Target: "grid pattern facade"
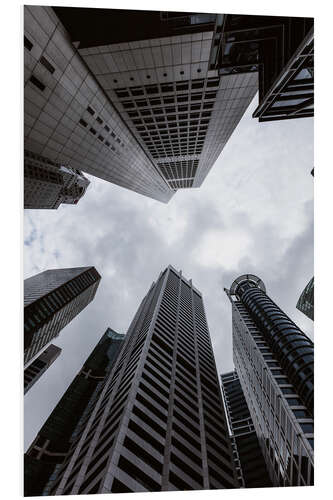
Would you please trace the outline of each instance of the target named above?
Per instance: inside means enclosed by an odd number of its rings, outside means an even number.
[[[112,368],[122,345],[124,336],[108,328],[90,355],[41,429],[25,455],[25,496],[48,495],[56,479],[69,450],[71,441],[79,433],[83,422],[96,401],[108,374]]]
[[[128,127],[150,157],[156,168],[166,180],[171,189],[199,187],[215,162],[258,89],[257,74],[249,73],[219,77],[217,70],[209,70],[209,61],[214,31],[200,33],[185,34],[132,42],[80,48],[78,50],[87,65],[118,110]],[[188,164],[188,169],[184,168],[179,172],[179,162]],[[170,168],[166,172],[163,166],[166,162]],[[193,170],[193,162],[199,163]]]
[[[48,270],[25,280],[24,285],[24,363],[27,364],[48,343],[59,334],[62,329],[94,299],[101,277],[94,267],[74,268]]]
[[[53,11],[51,7],[24,6],[24,63],[25,67],[24,114],[24,132],[25,148],[34,153],[44,156],[52,161],[78,169],[118,185],[164,202],[168,202],[173,193],[163,179],[156,171],[151,161],[121,118],[82,60],[76,49],[72,44],[66,31]]]
[[[92,411],[86,418],[86,424],[75,440],[50,494],[72,494],[211,489],[237,487],[237,482],[232,461],[232,454],[205,314],[201,294],[181,274],[169,266],[152,286],[140,306],[129,328],[123,347]]]
[[[248,406],[236,371],[221,375],[222,391],[222,395],[225,407],[229,425],[233,447],[233,451],[236,468],[241,486],[246,488],[255,487],[267,487],[272,486],[258,440]]]
[[[314,278],[312,278],[307,285],[303,291],[297,303],[297,309],[298,309],[311,319],[314,320]]]
[[[62,166],[46,158],[26,150],[24,154],[24,208],[29,209],[57,209],[61,203],[77,204],[79,200],[84,194],[90,182],[80,171],[69,167]]]
[[[233,331],[233,346],[234,362],[269,472],[273,486],[304,486],[313,484],[313,449],[314,443],[313,406],[313,344],[268,297],[265,292],[252,282],[245,278],[232,295],[226,291],[232,303]],[[263,320],[263,310],[267,316]]]
[[[24,394],[26,394],[30,388],[34,385],[47,369],[57,358],[61,352],[61,348],[60,348],[52,344],[48,346],[48,348],[43,351],[38,358],[33,361],[24,371]]]

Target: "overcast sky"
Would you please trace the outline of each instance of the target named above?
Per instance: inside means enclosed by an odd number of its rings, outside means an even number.
[[[256,96],[200,189],[178,190],[167,205],[90,176],[91,184],[77,206],[63,205],[57,210],[25,210],[24,229],[24,278],[47,269],[95,265],[102,279],[94,301],[62,331],[54,343],[63,349],[62,354],[25,396],[25,449],[27,448],[108,326],[121,333],[125,333],[143,297],[161,272],[169,263],[182,272],[202,293],[218,370],[220,374],[233,368],[232,353],[231,306],[223,290],[240,274],[252,273],[262,277],[269,296],[313,339],[313,322],[296,309],[296,303],[302,290],[313,275],[313,178],[310,174],[313,164],[313,120],[309,118],[262,123],[251,117],[257,102]]]

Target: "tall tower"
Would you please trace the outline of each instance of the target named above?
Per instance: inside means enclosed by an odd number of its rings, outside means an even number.
[[[221,374],[222,395],[227,415],[232,440],[234,457],[238,474],[239,481],[242,487],[249,488],[267,487],[272,486],[267,469],[258,440],[253,423],[242,389],[236,370],[222,375]]]
[[[314,278],[311,278],[311,279],[304,289],[299,298],[296,306],[298,310],[302,312],[311,319],[314,320]]]
[[[61,330],[94,299],[101,277],[94,267],[82,267],[80,268],[54,269],[44,271],[24,280],[24,361],[25,365],[41,351],[54,337],[58,336]]]
[[[24,6],[24,82],[24,141],[25,149],[50,161],[72,169],[77,169],[136,192],[164,202],[169,201],[173,194],[164,180],[156,171],[153,164],[121,118],[111,102],[86,66],[70,39],[68,34],[51,7],[33,6]]]
[[[132,134],[141,146],[159,174],[172,191],[182,188],[200,187],[243,115],[258,89],[258,74],[246,70],[239,74],[219,75],[218,68],[212,68],[216,30],[220,28],[218,21],[221,15],[205,13],[138,11],[109,9],[60,8],[54,8],[67,29],[79,53]]]
[[[173,13],[104,9],[60,8],[25,6],[25,147],[30,151],[44,156],[54,162],[77,169],[163,202],[168,202],[178,188],[200,187],[257,91],[258,83],[257,73],[246,70],[239,74],[219,75],[219,69],[211,66],[216,30],[220,28],[217,14]]]
[[[313,418],[314,372],[313,365],[314,347],[312,342],[267,295],[265,286],[261,279],[251,274],[245,274],[236,279],[229,290],[225,290],[232,304],[233,344],[233,354],[235,366],[271,478],[274,486],[300,486],[313,484],[313,456],[314,434]]]
[[[124,335],[119,334],[108,327],[104,334],[84,364],[82,368],[72,382],[39,432],[25,455],[25,475],[24,490],[25,496],[47,495],[54,482],[65,459],[72,442],[80,430],[96,401],[106,379],[114,364],[123,343]]]
[[[77,204],[79,200],[84,194],[90,182],[79,170],[66,167],[34,153],[25,150],[24,159],[24,208],[29,209],[57,209],[61,203],[72,204]]]
[[[142,302],[128,330],[123,347],[112,370],[80,432],[74,441],[50,493],[55,495],[68,494],[103,493],[233,488],[238,486],[232,457],[232,453],[205,313],[201,293],[181,273],[169,266],[152,286]]]
[[[24,393],[25,395],[28,391],[37,381],[55,360],[57,359],[61,352],[61,348],[58,347],[52,344],[50,344],[24,371]]]

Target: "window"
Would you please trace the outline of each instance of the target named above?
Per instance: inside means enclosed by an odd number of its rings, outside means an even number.
[[[95,111],[89,106],[88,105],[87,110],[91,115],[94,115],[95,113]]]
[[[299,423],[299,424],[305,434],[306,433],[313,434],[314,430],[314,428],[313,423]]]
[[[41,64],[52,74],[54,73],[55,69],[50,62],[45,59],[46,58],[42,56],[40,59]]]
[[[24,47],[28,49],[30,52],[33,46],[32,42],[25,36],[24,37]]]
[[[31,75],[30,80],[34,85],[42,91],[44,91],[45,87],[45,85],[38,79],[33,75]]]

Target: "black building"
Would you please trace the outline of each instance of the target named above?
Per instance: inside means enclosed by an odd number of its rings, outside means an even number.
[[[25,365],[39,353],[54,337],[58,336],[61,330],[94,299],[101,277],[94,267],[80,267],[78,268],[56,269],[47,270],[24,280],[24,361]]]
[[[82,368],[70,385],[41,429],[25,455],[24,478],[24,496],[47,495],[55,480],[63,462],[73,441],[78,434],[98,397],[107,375],[113,367],[123,342],[124,335],[119,334],[108,328],[84,364]]]
[[[314,116],[314,43],[313,18],[266,16],[232,15],[218,15],[215,32],[215,46],[211,53],[211,69],[219,68],[219,75],[235,74],[250,72],[258,72],[259,104],[252,116],[262,121],[266,121]]]
[[[222,391],[222,395],[226,410],[233,446],[234,457],[238,474],[238,478],[242,487],[248,488],[271,487],[272,483],[269,476],[266,465],[259,443],[247,403],[236,371],[232,371],[221,375]]]

